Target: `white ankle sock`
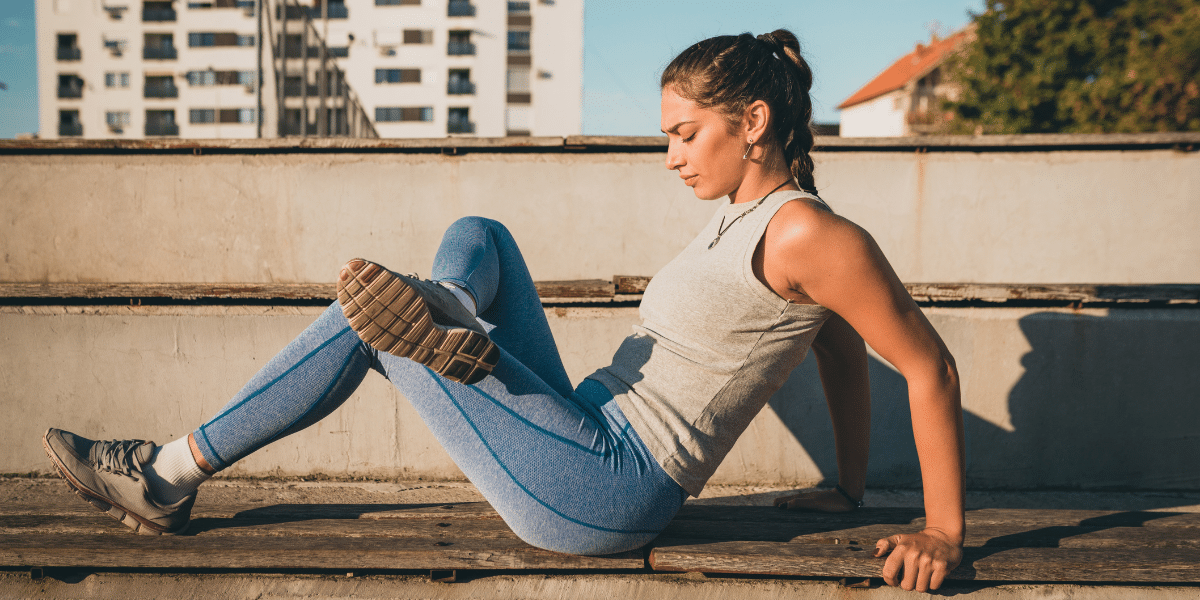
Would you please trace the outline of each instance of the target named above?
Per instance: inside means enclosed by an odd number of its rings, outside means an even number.
[[[477,310],[475,302],[469,293],[460,286],[451,282],[442,281],[437,282],[444,287],[450,290],[453,294],[464,306],[472,315],[477,317]]]
[[[173,504],[194,492],[202,483],[211,477],[199,467],[193,457],[187,435],[157,448],[151,460],[143,466],[143,472],[147,477],[147,482],[157,501],[164,505]]]

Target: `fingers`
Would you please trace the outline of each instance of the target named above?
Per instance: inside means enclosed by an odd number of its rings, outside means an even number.
[[[948,565],[936,564],[930,580],[929,587],[930,590],[936,590],[940,588],[947,574],[948,568],[947,570]]]
[[[915,552],[908,551],[906,552],[899,552],[895,554],[903,556],[903,579],[899,587],[907,591],[913,591],[916,586],[920,572],[919,563],[920,555]]]
[[[901,572],[904,565],[904,552],[894,552],[900,544],[902,535],[895,535],[877,542],[876,557],[888,555],[881,574],[885,582],[889,585],[894,586],[899,585]]]

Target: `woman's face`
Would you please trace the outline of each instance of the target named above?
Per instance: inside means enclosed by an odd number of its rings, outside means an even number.
[[[714,110],[699,107],[692,101],[681,97],[669,86],[662,91],[661,108],[661,130],[668,135],[667,168],[677,171],[698,198],[706,200],[718,199],[736,192],[746,175],[746,161],[740,159],[748,143],[737,132],[731,131],[726,117]]]

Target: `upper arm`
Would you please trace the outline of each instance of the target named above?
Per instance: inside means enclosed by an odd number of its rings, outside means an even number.
[[[782,218],[767,248],[766,264],[781,266],[788,283],[845,320],[877,353],[894,366],[906,377],[938,374],[953,366],[953,360],[940,337],[909,295],[873,238],[863,229],[839,216],[796,203],[787,203],[777,216]]]

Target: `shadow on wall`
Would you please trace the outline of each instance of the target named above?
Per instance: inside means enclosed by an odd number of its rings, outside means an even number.
[[[969,412],[964,412],[967,447],[967,486],[976,489],[1128,489],[1157,490],[1200,489],[1200,322],[1188,309],[1113,310],[1105,318],[1064,312],[1038,312],[1019,319],[1019,326],[1032,349],[1020,359],[1025,372],[1007,395],[1012,432]],[[874,357],[870,361],[872,400],[872,432],[868,487],[919,487],[919,467],[913,439],[905,379]],[[810,355],[769,404],[813,459],[827,483],[835,483],[837,475],[832,432],[814,358]]]

